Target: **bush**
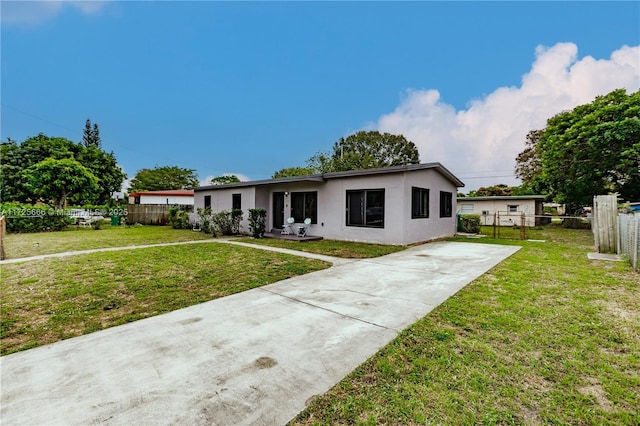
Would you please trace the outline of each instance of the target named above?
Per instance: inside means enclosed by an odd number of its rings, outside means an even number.
[[[189,220],[189,215],[187,211],[178,206],[173,206],[168,210],[169,221],[170,225],[175,229],[186,229],[190,227]]]
[[[216,234],[215,229],[212,225],[212,213],[210,208],[205,209],[199,208],[196,210],[200,220],[200,229],[207,234],[212,233],[215,238]]]
[[[267,210],[260,208],[254,209],[249,209],[249,227],[253,237],[256,238],[263,238],[266,228],[266,218]]]
[[[215,232],[219,232],[224,235],[234,235],[238,234],[239,230],[239,224],[242,217],[242,210],[234,209],[230,211],[222,211],[215,213],[211,215],[211,221],[215,229]]]
[[[53,231],[59,231],[76,222],[74,218],[69,216],[65,210],[58,211],[48,206],[34,206],[26,204],[14,203],[3,203],[0,208],[0,215],[5,215],[6,219],[6,228],[8,232],[17,233],[27,233]]]
[[[459,215],[458,224],[458,232],[473,233],[475,234],[480,233],[481,227],[481,220],[480,215],[472,214],[466,214],[462,215]]]

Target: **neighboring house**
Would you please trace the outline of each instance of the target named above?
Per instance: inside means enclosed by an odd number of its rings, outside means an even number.
[[[541,195],[526,195],[524,196],[491,196],[469,197],[457,197],[458,208],[457,212],[460,214],[473,214],[480,215],[482,225],[494,225],[494,215],[495,215],[498,226],[512,226],[521,224],[521,217],[524,212],[525,216],[525,226],[531,227],[545,223],[543,216],[543,204],[545,197]]]
[[[307,234],[330,239],[404,245],[454,235],[456,231],[456,195],[458,187],[464,187],[463,183],[439,163],[422,164],[319,174],[314,175],[199,187],[195,189],[195,208],[211,208],[213,212],[237,208],[243,210],[242,231],[249,232],[247,209],[262,208],[267,210],[266,226],[274,232],[280,232],[290,216],[295,219],[294,229],[308,218],[312,220]]]
[[[194,190],[179,190],[148,191],[129,193],[129,204],[140,204],[147,205],[151,204],[158,205],[189,205],[193,206],[194,202]]]

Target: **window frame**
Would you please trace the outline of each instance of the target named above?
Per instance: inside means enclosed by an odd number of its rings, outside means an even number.
[[[235,193],[233,194],[232,195],[232,210],[235,209],[241,210],[242,208],[241,193]]]
[[[429,218],[430,212],[430,189],[412,186],[411,191],[411,219],[420,219]]]
[[[318,191],[298,191],[290,193],[291,199],[291,207],[290,216],[293,217],[296,223],[303,223],[306,218],[311,218],[311,224],[317,224],[318,222],[317,214],[318,206]],[[302,216],[297,213],[296,199],[300,197],[302,198]],[[314,203],[310,205],[311,201]]]
[[[507,205],[507,209],[508,213],[517,213],[519,205]]]
[[[204,209],[211,209],[211,199],[212,199],[211,195],[204,195]]]
[[[453,217],[453,201],[452,192],[444,191],[440,191],[440,218],[444,218]]]
[[[385,225],[385,188],[376,188],[374,189],[362,189],[346,190],[345,215],[346,213],[345,222],[346,227],[347,226],[384,229]],[[362,223],[351,223],[352,211],[351,200],[354,195],[359,195],[359,205],[358,209]],[[379,219],[370,219],[368,211],[377,208],[381,208],[381,213],[380,224],[374,224],[373,221]],[[377,206],[369,205],[371,198],[381,194],[381,206]]]

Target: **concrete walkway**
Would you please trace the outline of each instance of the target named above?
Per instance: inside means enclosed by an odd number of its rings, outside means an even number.
[[[233,425],[279,425],[287,422],[303,409],[310,398],[323,393],[396,336],[398,332],[422,317],[474,279],[517,251],[519,247],[466,243],[439,242],[414,247],[404,251],[373,259],[343,262],[330,268],[162,315],[0,358],[1,382],[0,422],[4,425],[55,424],[167,425],[172,424]]]

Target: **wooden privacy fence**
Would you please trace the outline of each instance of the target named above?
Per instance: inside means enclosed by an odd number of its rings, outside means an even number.
[[[599,253],[618,253],[618,228],[617,224],[618,214],[617,195],[601,195],[594,197],[592,221],[592,228],[594,236],[594,240],[596,248]]]
[[[5,216],[0,216],[0,260],[5,260],[6,254],[5,256],[5,251],[4,242],[6,231],[6,221]]]
[[[165,225],[169,223],[168,210],[175,205],[161,204],[129,204],[127,206],[126,223],[130,225],[138,223],[146,225]],[[181,205],[177,207],[183,208],[188,211],[193,209],[193,205]]]
[[[625,255],[629,260],[634,269],[639,270],[640,266],[639,260],[640,258],[640,214],[620,214],[618,217],[619,253]]]

